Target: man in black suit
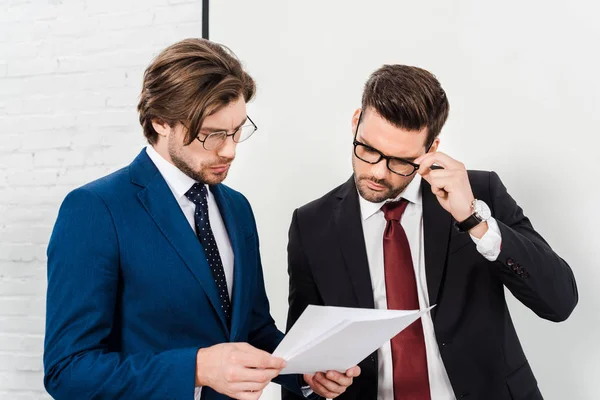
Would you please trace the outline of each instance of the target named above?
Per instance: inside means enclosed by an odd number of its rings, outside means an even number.
[[[463,164],[438,150],[440,132],[448,116],[449,105],[445,92],[432,74],[419,68],[388,64],[372,74],[365,86],[361,107],[353,115],[353,177],[324,196],[296,210],[290,227],[288,251],[290,283],[288,330],[309,304],[382,309],[425,309],[430,306],[437,306],[360,364],[362,374],[339,400],[450,400],[466,398],[493,400],[543,399],[521,346],[506,304],[504,287],[541,318],[558,322],[568,318],[578,301],[576,283],[571,269],[533,228],[530,222],[494,172],[467,171]],[[317,373],[310,383],[332,391],[340,389]],[[297,395],[284,391],[283,400],[297,399]]]

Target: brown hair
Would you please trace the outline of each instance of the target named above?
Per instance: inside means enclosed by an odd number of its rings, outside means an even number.
[[[138,104],[139,120],[143,128],[145,136],[150,144],[155,144],[159,136],[152,126],[152,120],[156,119],[173,126],[180,121],[188,130],[186,140],[187,144],[191,143],[197,136],[205,118],[213,114],[242,95],[247,103],[255,95],[255,82],[243,69],[240,62],[231,50],[224,46],[204,39],[193,38],[183,40],[164,49],[152,62],[145,71],[140,99]]]
[[[368,107],[372,107],[379,115],[392,124],[397,127],[409,130],[420,130],[427,127],[427,137],[426,146],[430,145],[439,134],[448,116],[449,110],[449,104],[445,93],[440,84],[433,74],[423,69],[415,67],[402,65],[384,65],[371,75],[365,85],[362,100],[362,108],[364,112]]]

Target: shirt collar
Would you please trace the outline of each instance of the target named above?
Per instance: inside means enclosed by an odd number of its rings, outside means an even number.
[[[196,181],[184,173],[178,168],[162,157],[151,145],[147,145],[146,148],[147,154],[154,163],[161,174],[167,183],[177,200],[184,196],[187,191],[196,183]]]
[[[393,201],[397,201],[401,198],[404,198],[410,202],[418,205],[422,205],[422,195],[420,190],[422,177],[417,173],[415,176],[406,188],[395,198],[376,203],[370,202],[365,199],[359,194],[359,199],[362,221],[366,220],[380,211],[382,206],[387,202]]]

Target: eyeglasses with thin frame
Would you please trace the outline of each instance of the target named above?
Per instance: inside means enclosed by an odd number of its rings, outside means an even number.
[[[393,173],[399,175],[408,177],[415,173],[419,169],[420,165],[409,160],[402,158],[385,155],[379,150],[357,140],[357,137],[362,117],[362,113],[361,113],[358,121],[353,143],[354,149],[354,153],[359,160],[373,165],[377,164],[383,159],[385,159],[387,168]],[[427,146],[426,154],[428,153],[433,143],[433,142]],[[432,166],[436,169],[441,167],[436,166]]]
[[[237,128],[231,134],[224,130],[212,132],[207,135],[199,134],[196,138],[203,146],[206,150],[214,150],[222,145],[228,137],[232,137],[233,141],[237,143],[243,142],[250,138],[256,131],[258,129],[256,125],[248,115],[247,118],[247,123]],[[204,139],[200,137],[204,135]]]

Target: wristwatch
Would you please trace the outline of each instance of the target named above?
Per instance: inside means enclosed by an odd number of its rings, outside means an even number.
[[[473,214],[469,217],[463,221],[459,222],[455,222],[455,227],[461,232],[467,232],[476,226],[480,223],[488,220],[491,216],[491,211],[487,204],[481,200],[474,199],[471,204],[471,209],[473,210]]]

